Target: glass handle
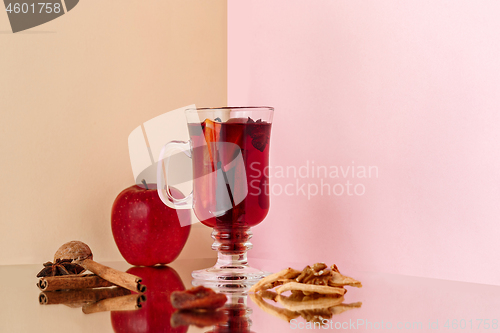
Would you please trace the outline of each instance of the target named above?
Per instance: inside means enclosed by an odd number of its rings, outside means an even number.
[[[177,199],[173,197],[168,189],[169,188],[167,176],[168,174],[169,160],[175,151],[183,151],[190,158],[192,158],[191,151],[191,142],[177,141],[172,141],[164,145],[160,153],[157,166],[157,191],[160,198],[164,204],[173,209],[191,209],[193,206],[193,191],[187,196],[181,199]],[[166,162],[164,165],[164,158]]]

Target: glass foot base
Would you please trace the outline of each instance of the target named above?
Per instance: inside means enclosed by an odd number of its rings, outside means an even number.
[[[247,295],[248,291],[255,283],[255,281],[249,281],[245,282],[241,281],[237,282],[232,282],[201,280],[195,280],[197,279],[191,281],[191,284],[195,287],[199,286],[203,286],[207,288],[210,288],[216,292],[221,293],[228,295]]]
[[[261,270],[244,265],[226,265],[222,266],[216,265],[213,267],[201,270],[192,271],[192,277],[196,280],[217,282],[231,284],[237,284],[239,283],[248,285],[252,285],[264,277],[270,274],[269,272],[261,271]]]

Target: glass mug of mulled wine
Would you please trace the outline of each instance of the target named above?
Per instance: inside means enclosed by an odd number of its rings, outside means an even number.
[[[268,175],[270,136],[274,109],[270,107],[225,107],[221,108],[205,108],[189,109],[185,110],[190,138],[189,142],[173,141],[166,144],[160,154],[157,173],[158,191],[159,196],[166,205],[175,209],[193,209],[198,219],[205,225],[213,228],[212,237],[215,241],[211,247],[219,253],[217,263],[213,267],[193,272],[192,276],[198,280],[234,282],[251,282],[261,279],[267,273],[248,266],[246,253],[253,246],[249,241],[252,235],[250,228],[263,221],[269,210],[269,182]],[[173,197],[168,190],[168,159],[177,151],[183,151],[192,159],[193,173],[193,191],[187,197],[180,199]]]

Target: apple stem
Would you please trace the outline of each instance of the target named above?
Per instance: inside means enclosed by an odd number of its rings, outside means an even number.
[[[150,190],[149,189],[145,180],[146,179],[142,179],[141,183],[142,181],[142,185],[143,183],[144,185],[146,189],[146,190]]]

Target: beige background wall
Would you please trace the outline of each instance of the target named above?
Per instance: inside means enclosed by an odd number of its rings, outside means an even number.
[[[109,1],[85,0],[67,14],[53,21],[25,32],[12,35],[5,10],[0,11],[0,165],[2,188],[0,195],[0,264],[41,263],[50,259],[57,248],[66,241],[78,239],[89,243],[97,261],[122,260],[111,235],[110,220],[111,206],[116,195],[134,182],[128,154],[127,137],[132,130],[144,122],[169,110],[194,103],[201,107],[226,105],[226,1],[220,0],[149,0]],[[198,224],[193,228],[189,242],[181,256],[211,257],[209,229]]]

